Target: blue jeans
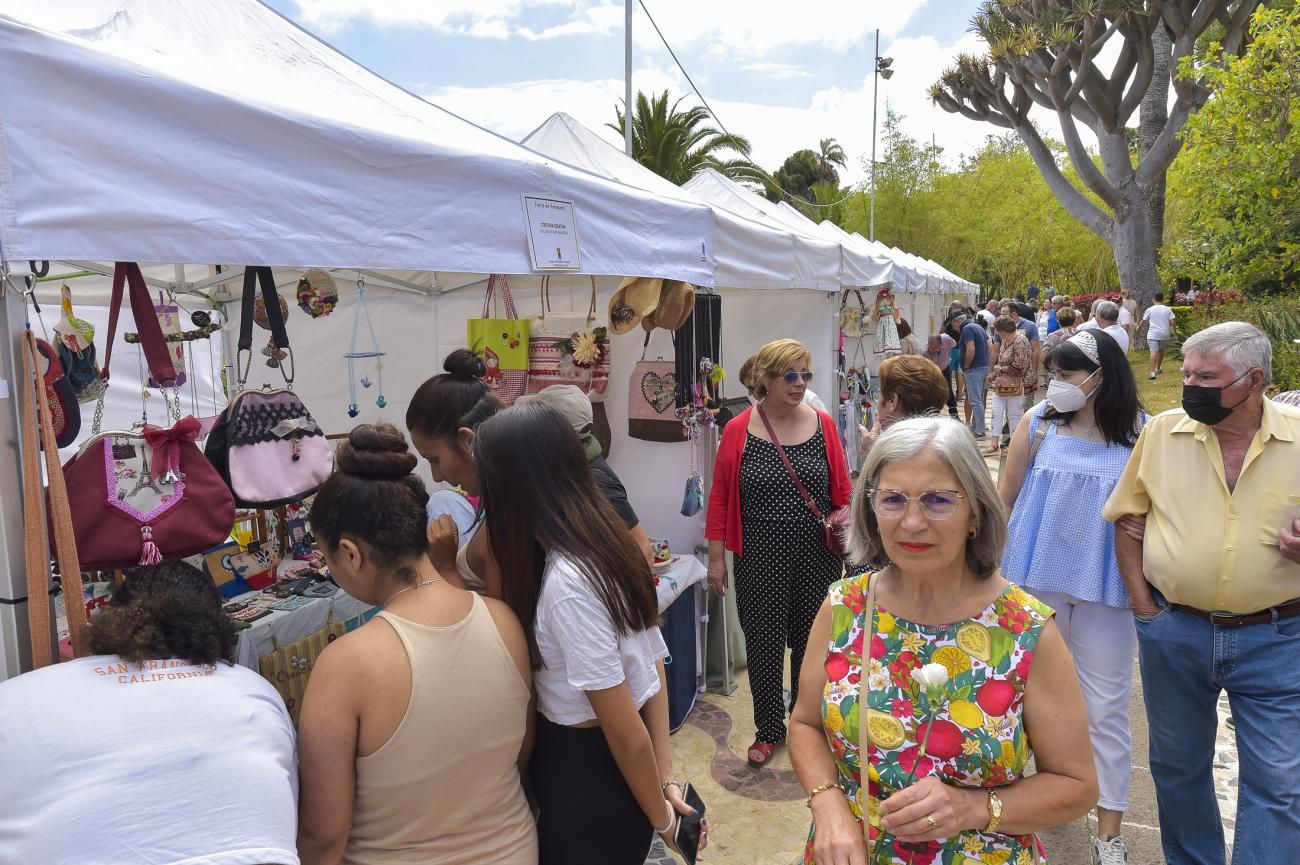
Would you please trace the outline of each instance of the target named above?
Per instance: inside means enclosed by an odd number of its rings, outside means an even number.
[[[1150,763],[1156,790],[1163,850],[1168,865],[1224,865],[1223,829],[1211,771],[1218,717],[1216,707],[1221,690],[1227,692],[1234,721],[1239,757],[1239,789],[1233,860],[1238,865],[1295,861],[1300,849],[1300,669],[1300,617],[1234,628],[1220,627],[1172,608],[1157,594],[1162,611],[1150,620],[1136,619],[1141,670],[1150,736]]]
[[[985,409],[985,386],[989,372],[989,368],[985,366],[964,371],[967,397],[972,408],[972,416],[971,423],[973,432],[977,436],[983,436],[986,430]]]

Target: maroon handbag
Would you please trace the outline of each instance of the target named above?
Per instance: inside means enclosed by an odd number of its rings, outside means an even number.
[[[757,407],[757,411],[788,475],[821,526],[824,543],[828,550],[837,556],[845,556],[848,552],[848,532],[851,521],[851,505],[846,505],[833,511],[828,515],[824,514],[799,478],[764,412],[761,407]]]
[[[77,550],[83,570],[107,570],[154,564],[166,559],[181,558],[212,549],[228,537],[234,523],[235,505],[229,489],[195,443],[208,432],[212,423],[186,416],[167,429],[146,424],[142,430],[100,432],[98,427],[63,469]],[[115,271],[107,348],[102,376],[107,381],[124,281],[130,284],[132,308],[151,375],[160,382],[175,382],[176,375],[138,265],[119,263]]]

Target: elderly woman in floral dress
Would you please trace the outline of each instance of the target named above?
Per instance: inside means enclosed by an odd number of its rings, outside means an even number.
[[[866,865],[867,861],[918,865],[978,861],[1028,865],[1044,855],[1034,832],[1080,817],[1096,803],[1098,792],[1082,695],[1051,610],[997,574],[1007,531],[1001,502],[970,433],[952,420],[922,418],[902,421],[883,433],[868,456],[854,500],[854,548],[859,561],[882,570],[834,583],[814,623],[801,674],[803,684],[791,723],[790,750],[796,772],[807,792],[813,821],[804,861],[818,865]],[[943,681],[923,689],[915,674],[935,664]],[[859,759],[864,747],[869,756],[865,786]],[[1024,776],[1031,755],[1036,761],[1036,774]]]

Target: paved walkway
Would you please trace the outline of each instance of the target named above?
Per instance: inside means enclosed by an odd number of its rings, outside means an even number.
[[[710,847],[700,861],[722,865],[790,865],[801,861],[809,817],[803,791],[793,773],[786,749],[780,748],[766,769],[752,770],[744,760],[745,750],[753,738],[752,700],[744,672],[739,673],[737,690],[730,696],[704,695],[682,729],[673,735],[674,761],[679,777],[692,781],[708,805],[712,827]],[[1135,690],[1130,712],[1134,746],[1132,791],[1123,829],[1132,865],[1163,865],[1154,788],[1147,757],[1147,728],[1140,676],[1135,669]],[[1226,724],[1228,715],[1226,698],[1220,701],[1220,719],[1214,773],[1227,838],[1231,841],[1235,825],[1237,762],[1234,733]],[[1090,841],[1096,822],[1087,818],[1041,833],[1052,865],[1091,865]],[[647,865],[666,865],[674,861],[657,841]],[[997,458],[987,460],[995,479],[999,469]]]

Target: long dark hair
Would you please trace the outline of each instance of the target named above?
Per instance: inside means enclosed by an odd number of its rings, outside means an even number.
[[[344,536],[366,542],[379,567],[399,569],[398,576],[409,582],[415,580],[415,571],[406,564],[426,554],[426,507],[429,496],[421,479],[412,473],[418,462],[400,431],[389,424],[364,424],[352,429],[348,439],[337,449],[335,470],[316,494],[311,513],[312,532],[326,550],[335,551]]]
[[[199,665],[212,665],[221,660],[233,663],[237,639],[233,623],[223,612],[222,599],[210,577],[184,561],[171,560],[126,571],[124,582],[115,590],[107,607],[89,622],[90,649],[94,654],[117,655],[130,663],[177,658]]]
[[[466,349],[458,349],[447,356],[443,365],[445,372],[426,380],[415,392],[406,415],[407,429],[434,438],[454,438],[460,428],[476,429],[480,423],[503,409],[504,405],[483,380],[487,371],[483,360]]]
[[[1093,410],[1097,425],[1107,443],[1132,448],[1135,444],[1140,431],[1139,418],[1143,408],[1138,397],[1136,382],[1126,356],[1112,336],[1098,329],[1088,331],[1096,340],[1100,364],[1094,363],[1078,346],[1067,340],[1057,343],[1048,353],[1045,364],[1049,370],[1082,371],[1091,374],[1101,368],[1103,379],[1095,398]],[[1059,413],[1049,406],[1044,413],[1044,420],[1058,420],[1068,424],[1075,412]]]
[[[503,574],[503,600],[513,609],[527,633],[535,669],[541,667],[533,629],[548,552],[564,552],[584,575],[593,593],[607,610],[617,633],[626,636],[659,624],[658,608],[649,565],[614,509],[597,488],[579,438],[564,416],[545,404],[530,402],[511,407],[481,424],[474,439],[473,452],[492,552]]]

